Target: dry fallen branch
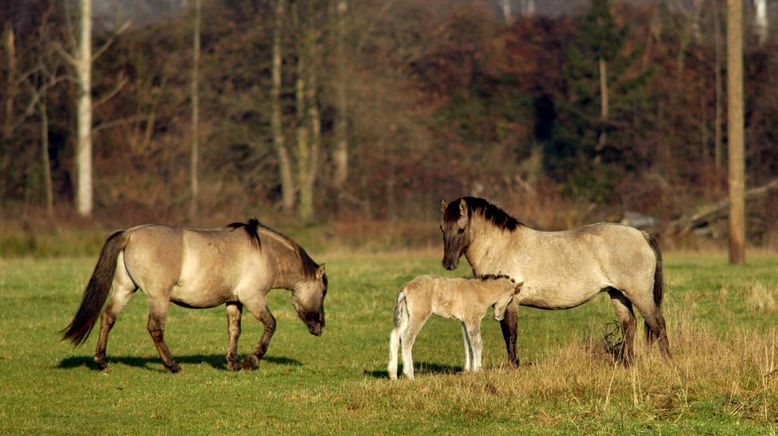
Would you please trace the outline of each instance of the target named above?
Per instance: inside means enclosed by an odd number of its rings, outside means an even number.
[[[722,200],[712,205],[705,207],[699,212],[690,216],[685,215],[669,224],[662,233],[662,237],[673,236],[683,236],[689,233],[693,229],[713,220],[728,209],[730,204],[729,200]],[[747,190],[744,195],[746,200],[750,200],[764,195],[774,190],[778,190],[778,178],[777,178],[761,186]]]

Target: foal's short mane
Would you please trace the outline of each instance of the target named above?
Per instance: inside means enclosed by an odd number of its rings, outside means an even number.
[[[251,218],[247,223],[235,222],[225,226],[233,229],[242,228],[245,230],[249,237],[253,246],[259,250],[261,247],[259,229],[263,228],[270,232],[276,237],[281,240],[294,251],[300,260],[304,276],[309,279],[314,278],[319,266],[299,244],[292,239],[269,227],[259,222],[256,218]]]
[[[514,279],[504,274],[486,274],[476,277],[483,281],[490,280],[507,279],[511,281],[512,283],[516,283]]]
[[[458,200],[452,201],[447,207],[444,214],[444,220],[447,222],[454,222],[460,218],[460,211],[459,202],[465,202],[470,214],[479,213],[483,218],[502,230],[513,231],[524,224],[495,205],[482,198],[472,197],[463,197]]]

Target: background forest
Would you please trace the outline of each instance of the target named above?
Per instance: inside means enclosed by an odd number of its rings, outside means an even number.
[[[724,8],[720,0],[615,1],[471,0],[93,0],[91,63],[91,166],[93,199],[87,209],[78,207],[78,103],[84,94],[78,80],[79,1],[2,1],[0,64],[0,219],[3,233],[32,232],[61,225],[121,227],[152,221],[174,224],[217,225],[254,216],[286,230],[326,222],[331,236],[371,237],[384,235],[408,244],[418,232],[437,242],[438,201],[465,195],[488,197],[534,227],[556,229],[602,220],[620,220],[628,210],[658,218],[661,229],[727,197],[727,181]],[[762,1],[744,3],[746,188],[763,186],[778,177],[778,38],[773,30],[778,4]],[[777,195],[774,190],[747,202],[748,233],[751,244],[776,246]],[[727,232],[725,225],[705,228],[708,237]]]

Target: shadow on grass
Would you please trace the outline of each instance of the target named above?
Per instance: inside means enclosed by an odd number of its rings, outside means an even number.
[[[108,356],[108,365],[121,364],[157,372],[166,372],[159,357],[148,357]],[[224,355],[215,355],[200,355],[174,356],[176,362],[182,365],[193,364],[207,364],[216,369],[230,371],[226,365],[226,359]],[[74,356],[62,360],[57,366],[57,368],[64,369],[70,369],[85,366],[94,370],[99,370],[92,356]],[[265,356],[260,362],[260,366],[264,362],[280,365],[297,366],[303,366],[302,362],[295,359],[285,357]],[[156,365],[153,367],[148,367],[149,362]]]
[[[414,362],[414,371],[416,375],[428,373],[439,374],[450,374],[463,372],[463,368],[460,366],[453,366],[436,363],[422,362]],[[379,378],[388,379],[388,374],[386,369],[379,370],[364,370],[362,374],[375,378]],[[402,364],[398,368],[398,375],[402,375]]]

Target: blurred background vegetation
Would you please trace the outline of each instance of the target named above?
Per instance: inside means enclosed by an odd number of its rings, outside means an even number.
[[[552,230],[603,220],[620,221],[628,211],[651,216],[657,233],[727,198],[727,158],[724,6],[720,0],[358,0],[92,0],[91,75],[91,189],[95,195],[87,211],[78,207],[78,102],[83,95],[76,70],[82,1],[27,0],[0,4],[0,125],[0,255],[92,254],[108,229],[150,222],[214,227],[253,216],[318,246],[401,247],[438,245],[438,201],[468,195],[487,197],[532,226]],[[773,29],[777,5],[760,0],[744,2],[746,187],[760,187],[778,178],[778,40]],[[748,242],[775,248],[778,194],[774,188],[748,200]],[[697,229],[708,240],[726,236],[725,213],[715,213]],[[695,232],[666,234],[669,246]]]

